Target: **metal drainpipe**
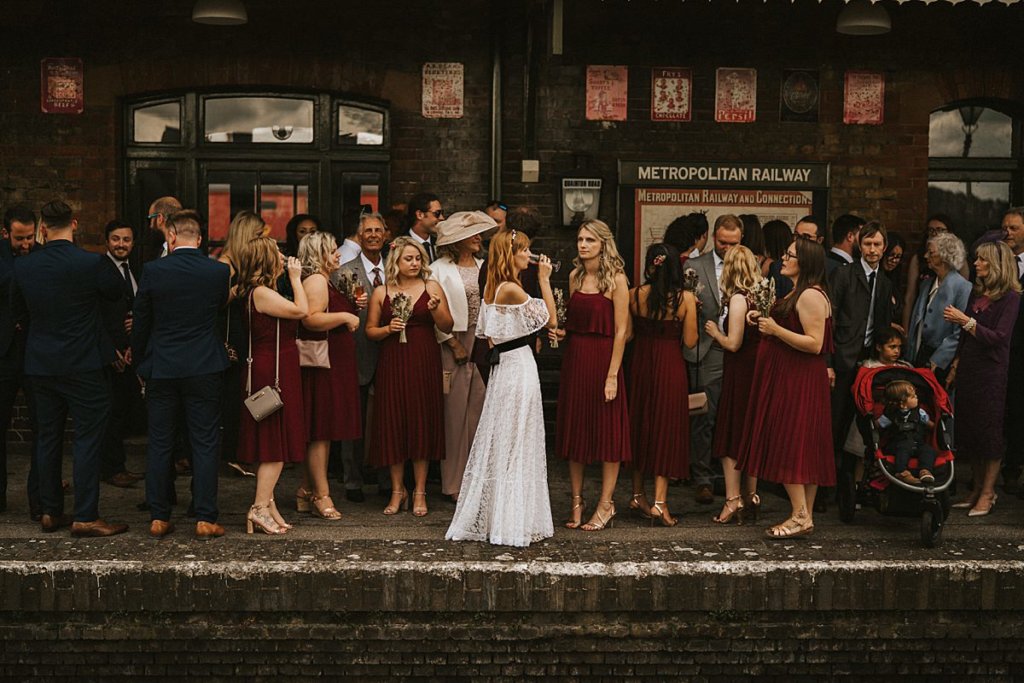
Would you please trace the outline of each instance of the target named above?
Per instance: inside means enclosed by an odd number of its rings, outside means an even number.
[[[490,172],[490,198],[501,199],[502,143],[502,123],[501,98],[502,61],[500,39],[493,40],[492,55],[491,117],[490,133],[491,137]],[[491,33],[495,36],[501,36],[502,32],[497,30]]]

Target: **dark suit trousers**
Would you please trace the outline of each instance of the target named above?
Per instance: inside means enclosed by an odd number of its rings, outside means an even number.
[[[61,482],[61,460],[66,418],[69,414],[73,421],[73,442],[74,522],[89,522],[98,519],[100,449],[110,411],[110,398],[109,385],[102,369],[70,375],[52,376],[30,376],[37,423],[35,462],[38,471],[41,505],[44,514],[58,515],[63,513],[63,494]]]
[[[111,411],[104,437],[101,454],[100,479],[107,479],[116,474],[126,471],[126,456],[124,448],[124,437],[135,413],[135,405],[140,400],[139,381],[133,369],[129,367],[123,372],[117,372],[113,367],[108,367],[105,372],[111,388]]]
[[[8,447],[6,433],[10,426],[19,388],[23,391],[28,409],[29,425],[34,436],[36,430],[35,409],[32,401],[30,384],[21,371],[22,362],[12,359],[10,363],[5,360],[0,360],[0,498],[5,498],[7,489],[7,453]],[[34,458],[30,456],[30,465],[27,489],[31,508],[40,508],[38,474]]]
[[[150,379],[146,385],[146,391],[149,421],[149,440],[146,473],[146,499],[150,506],[151,519],[169,521],[171,510],[169,495],[173,465],[177,427],[180,415],[184,412],[187,440],[191,447],[193,478],[192,484],[193,502],[198,521],[216,522],[218,518],[217,498],[220,440],[220,413],[223,384],[222,372],[176,379]]]

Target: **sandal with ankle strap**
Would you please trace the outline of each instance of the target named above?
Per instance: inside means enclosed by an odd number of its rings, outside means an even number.
[[[728,510],[727,514],[723,515],[720,511],[719,516],[713,517],[712,521],[718,524],[728,524],[732,522],[734,518],[739,522],[741,520],[743,511],[745,507],[740,494],[736,496],[727,498],[723,510]],[[734,505],[732,504],[737,501],[741,501]]]
[[[645,493],[635,493],[632,497],[629,506],[630,510],[637,512],[641,516],[646,519],[652,519],[652,516],[649,511],[649,506],[646,511],[639,499],[646,499]]]
[[[814,526],[808,518],[807,524],[801,524],[795,517],[790,517],[782,523],[765,530],[765,533],[768,538],[778,540],[805,536],[810,534],[814,530]]]
[[[339,520],[342,516],[341,512],[337,510],[329,494],[322,496],[318,496],[314,495],[310,498],[311,506],[310,512],[317,517],[328,520]]]
[[[585,531],[600,531],[608,527],[612,527],[616,511],[614,507],[614,501],[600,501],[591,520],[579,528]],[[607,518],[601,515],[600,504],[607,504],[611,506],[611,513]]]
[[[652,527],[656,520],[666,527],[673,527],[678,523],[678,519],[672,516],[668,513],[667,509],[662,507],[666,505],[666,501],[655,501],[651,508],[652,513],[651,518],[651,523]],[[653,514],[655,510],[658,514]]]
[[[417,517],[425,517],[428,513],[428,509],[426,505],[426,491],[413,491],[413,505],[412,514]],[[415,501],[417,496],[422,498],[423,502],[422,506],[416,505]]]
[[[585,511],[585,503],[582,496],[572,496],[573,505],[571,511],[571,517],[565,523],[565,527],[569,529],[578,529],[582,524],[582,518]],[[576,511],[580,510],[578,520],[576,517]]]

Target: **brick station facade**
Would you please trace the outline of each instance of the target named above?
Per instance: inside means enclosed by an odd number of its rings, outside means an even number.
[[[132,194],[126,128],[128,104],[151,94],[267,92],[326,93],[379,103],[387,113],[386,177],[379,203],[386,208],[422,188],[439,193],[447,210],[481,207],[491,195],[491,96],[495,57],[500,61],[500,198],[511,205],[536,204],[552,226],[540,246],[571,259],[573,232],[559,226],[559,177],[580,168],[603,180],[600,215],[617,229],[620,242],[633,239],[633,226],[620,221],[617,169],[621,160],[818,162],[830,164],[826,219],[847,211],[877,219],[914,240],[928,211],[929,113],[952,103],[982,99],[1011,114],[1024,104],[1024,79],[1018,48],[1024,5],[887,3],[894,29],[883,36],[858,37],[836,34],[835,22],[842,5],[837,2],[685,2],[564,0],[563,54],[552,54],[551,2],[504,1],[341,3],[313,0],[284,4],[248,0],[249,23],[239,27],[203,26],[190,21],[192,3],[64,2],[42,0],[6,8],[9,31],[0,61],[0,205],[64,198],[79,212],[82,244],[100,249],[103,224],[117,215],[139,226],[146,208]],[[40,60],[49,57],[80,57],[84,66],[84,111],[80,114],[45,114],[40,112]],[[588,64],[628,65],[628,120],[612,122],[585,121],[585,73]],[[426,119],[420,113],[421,71],[425,62],[458,62],[464,65],[464,115],[456,119]],[[757,116],[753,124],[714,123],[715,70],[719,67],[757,68]],[[883,71],[886,79],[883,125],[843,124],[843,74],[852,68]],[[651,121],[651,68],[685,66],[693,73],[692,122]],[[781,71],[792,68],[817,69],[821,78],[818,123],[780,123]],[[181,197],[204,212],[202,180],[187,168],[179,180]],[[309,204],[312,213],[333,216],[335,199],[322,192]],[[521,183],[521,161],[539,159],[539,183]],[[273,146],[257,152],[262,163],[289,158]],[[1014,170],[1011,203],[1021,202],[1021,175]],[[197,158],[217,154],[211,145],[198,146]]]

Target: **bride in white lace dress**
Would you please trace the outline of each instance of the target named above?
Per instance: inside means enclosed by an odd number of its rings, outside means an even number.
[[[483,410],[471,449],[455,514],[445,537],[452,541],[486,541],[498,545],[524,546],[554,535],[546,473],[545,434],[540,382],[532,349],[536,332],[555,325],[555,309],[549,277],[553,269],[547,257],[541,255],[538,270],[542,299],[530,298],[519,284],[518,275],[530,263],[529,240],[523,233],[505,229],[491,240],[488,264],[488,280],[477,328],[477,336],[489,338],[495,346],[491,352],[492,363]]]

